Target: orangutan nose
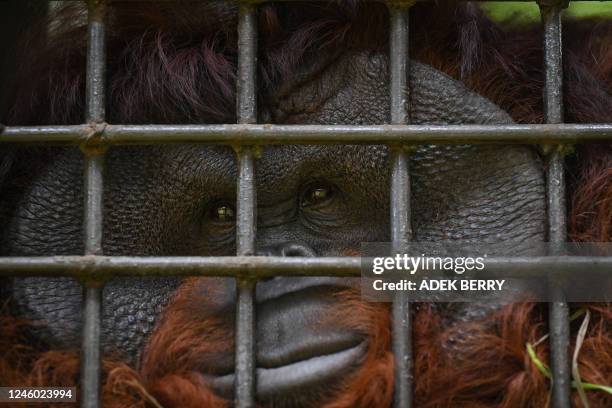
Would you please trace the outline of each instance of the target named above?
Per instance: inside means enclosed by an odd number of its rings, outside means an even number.
[[[257,251],[257,255],[264,256],[291,257],[315,257],[316,255],[315,251],[307,245],[301,243],[293,242],[287,242],[280,244],[274,245],[261,248]]]

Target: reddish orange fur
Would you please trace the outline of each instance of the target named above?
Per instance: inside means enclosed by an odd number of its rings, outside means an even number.
[[[487,319],[465,325],[446,327],[432,305],[421,304],[415,318],[414,338],[415,350],[415,398],[419,407],[540,407],[546,405],[550,384],[525,354],[525,342],[535,343],[545,332],[545,317],[536,304],[512,304]],[[135,370],[116,360],[104,361],[103,405],[114,408],[135,407],[203,407],[220,408],[229,406],[230,402],[214,395],[203,380],[197,369],[201,356],[212,351],[231,352],[231,333],[215,320],[194,321],[199,306],[205,306],[207,300],[192,297],[193,291],[201,282],[192,279],[179,289],[177,297],[150,341],[139,370]],[[393,363],[390,345],[389,313],[387,305],[362,302],[354,292],[340,295],[337,316],[349,316],[339,323],[370,333],[370,349],[360,369],[351,375],[329,400],[320,403],[324,408],[381,407],[390,406],[393,386]],[[12,337],[4,337],[1,346],[7,351],[0,360],[0,383],[8,385],[73,385],[78,375],[78,355],[73,352],[47,351],[36,355],[31,348],[15,340],[20,334],[14,331]],[[612,308],[608,305],[587,305],[593,315],[589,331],[580,353],[580,372],[584,381],[605,384],[612,378]],[[469,331],[476,341],[463,343],[461,355],[457,356],[444,349],[449,340]],[[612,397],[600,392],[587,392],[592,407],[606,407],[612,405]],[[543,362],[548,360],[547,342],[542,342],[535,350]],[[19,328],[18,322],[5,316],[1,321],[3,329]],[[579,406],[578,396],[574,394],[574,402]]]
[[[422,407],[540,407],[547,406],[550,384],[526,355],[526,342],[534,343],[546,333],[546,317],[536,303],[516,303],[508,306],[482,321],[449,328],[440,324],[439,317],[427,306],[416,316],[415,333],[415,350],[423,350],[417,354],[415,369],[417,399]],[[608,305],[587,305],[594,315],[589,330],[588,341],[584,344],[580,354],[580,372],[584,381],[607,384],[612,373],[612,328],[609,323],[612,316],[612,308]],[[440,348],[449,338],[456,337],[468,330],[477,341],[469,342],[463,341],[460,359]],[[588,396],[591,407],[608,407],[612,402],[612,396],[599,392],[589,392]],[[548,361],[548,342],[543,342],[536,347],[537,354],[542,361]],[[581,406],[575,392],[574,401],[577,406]]]
[[[104,361],[105,378],[103,391],[105,407],[121,408],[131,406],[153,406],[157,403],[166,408],[177,407],[208,407],[221,408],[229,406],[230,402],[212,393],[199,372],[205,362],[201,359],[210,353],[233,353],[233,340],[232,323],[226,319],[209,316],[197,321],[193,316],[204,316],[210,307],[206,296],[197,295],[205,285],[208,293],[215,288],[214,279],[190,279],[185,282],[177,292],[164,317],[149,341],[139,369],[135,370],[115,360]],[[388,307],[383,304],[372,304],[361,301],[357,293],[347,292],[338,295],[338,306],[331,315],[329,321],[320,323],[337,325],[340,318],[341,324],[370,335],[370,347],[361,367],[357,372],[347,377],[345,383],[341,384],[331,400],[321,402],[321,406],[327,408],[348,408],[358,406],[384,406],[391,400],[393,387],[393,361],[390,349],[390,332]],[[20,334],[18,321],[6,315],[0,320],[11,331],[2,345],[12,351],[0,360],[0,383],[10,385],[73,385],[78,377],[78,355],[70,351],[63,352],[53,351],[42,352],[28,364],[22,367],[15,367],[13,361],[26,361],[36,353],[30,346],[21,352],[25,339],[19,339]]]

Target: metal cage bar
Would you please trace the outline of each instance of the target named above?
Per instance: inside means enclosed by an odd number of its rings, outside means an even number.
[[[85,125],[32,126],[6,127],[4,131],[0,131],[0,142],[23,144],[41,143],[58,144],[96,144],[107,145],[181,143],[200,143],[233,145],[240,144],[259,145],[282,144],[389,144],[397,143],[458,144],[507,144],[570,143],[612,140],[612,124],[524,124],[502,125],[354,125],[286,125],[252,124],[188,125],[118,125],[102,124],[97,126]]]
[[[235,362],[235,405],[239,408],[250,408],[255,406],[256,385],[255,364],[256,349],[255,326],[255,301],[256,279],[240,278],[236,280],[237,290]],[[257,22],[256,5],[245,3],[239,5],[238,40],[237,120],[239,124],[254,124],[257,119],[256,81],[257,67]],[[240,146],[237,150],[239,170],[237,192],[237,256],[255,256],[256,211],[255,159],[252,146]]]
[[[408,121],[408,98],[409,86],[408,82],[409,62],[409,7],[401,7],[390,4],[390,43],[389,56],[390,78],[390,102],[391,124],[405,125]],[[412,406],[412,339],[411,308],[407,293],[401,291],[394,295],[392,306],[392,344],[394,356],[394,408],[407,408]],[[391,156],[392,168],[390,194],[391,198],[390,207],[391,211],[390,218],[393,252],[403,252],[412,235],[411,224],[409,159],[406,150],[401,146],[393,146]]]
[[[83,315],[81,359],[81,383],[80,406],[86,408],[96,408],[100,406],[102,297],[102,285],[86,277],[83,281]],[[104,15],[104,2],[98,0],[89,2],[88,15],[88,34],[86,80],[86,123],[102,123],[105,118],[105,65],[106,61]],[[83,148],[85,159],[84,180],[84,209],[85,255],[102,255],[103,206],[103,179],[104,153],[102,149]]]
[[[545,69],[544,110],[546,123],[555,124],[563,122],[563,99],[562,84],[563,78],[562,55],[562,28],[561,15],[563,10],[567,5],[562,0],[548,1],[539,0],[543,29],[544,65]],[[552,384],[552,406],[556,408],[569,408],[571,392],[569,349],[570,337],[569,307],[565,301],[563,293],[552,282],[555,298],[549,305],[550,347],[551,370],[553,379]],[[553,247],[553,254],[559,254],[560,246],[566,241],[566,208],[564,162],[562,145],[555,145],[548,156],[547,183],[548,225],[548,237]]]
[[[97,279],[106,277],[209,276],[236,277],[248,279],[260,279],[278,276],[361,276],[361,258],[357,257],[270,257],[266,256],[212,257],[189,256],[185,257],[85,256],[50,256],[46,257],[0,257],[0,277],[24,276],[53,277],[66,276]],[[561,275],[571,273],[577,273],[586,269],[596,272],[606,272],[612,270],[612,256],[521,256],[517,257],[487,257],[487,277],[493,278],[511,275],[517,278],[530,278],[548,272]]]

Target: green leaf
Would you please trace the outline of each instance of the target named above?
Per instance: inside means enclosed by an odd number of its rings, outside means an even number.
[[[612,386],[608,386],[599,384],[586,383],[582,383],[582,386],[584,390],[588,390],[601,391],[605,392],[609,394],[612,394]],[[573,386],[576,387],[576,384],[572,383]]]
[[[552,376],[550,370],[547,365],[540,360],[536,354],[534,348],[530,343],[526,343],[526,346],[528,354],[533,363],[544,376],[552,380]]]

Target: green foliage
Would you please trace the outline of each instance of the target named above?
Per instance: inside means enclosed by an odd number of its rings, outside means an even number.
[[[590,319],[590,311],[587,309],[579,309],[569,317],[571,322],[583,315],[585,316],[577,336],[572,363],[572,387],[578,389],[583,406],[589,408],[588,400],[585,391],[598,391],[612,394],[612,387],[606,385],[589,383],[583,382],[580,376],[578,364],[578,356],[585,337],[586,335]],[[548,339],[549,335],[546,334],[533,344],[526,342],[526,350],[529,357],[540,373],[552,382],[553,378],[550,368],[537,356],[535,349],[537,346]]]
[[[481,5],[489,14],[494,20],[509,20],[516,23],[523,23],[537,21],[539,20],[539,8],[535,2],[488,2]],[[567,16],[578,18],[598,17],[612,18],[612,1],[604,1],[600,2],[592,1],[576,1],[570,3],[569,7],[565,12]]]

